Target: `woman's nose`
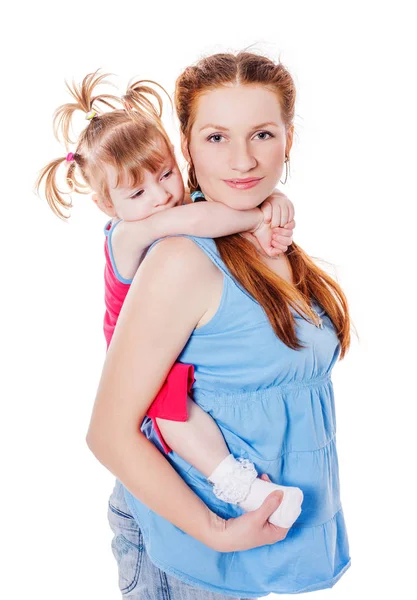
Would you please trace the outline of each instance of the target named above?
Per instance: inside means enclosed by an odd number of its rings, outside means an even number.
[[[249,145],[245,142],[231,146],[231,152],[229,164],[232,169],[241,173],[245,173],[250,170],[257,166],[257,161]]]

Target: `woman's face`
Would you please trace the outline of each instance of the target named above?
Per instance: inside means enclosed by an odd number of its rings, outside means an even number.
[[[272,193],[282,174],[286,154],[289,155],[292,142],[292,127],[287,134],[281,115],[281,109],[277,94],[261,86],[243,85],[220,87],[203,94],[197,101],[196,118],[191,130],[190,141],[188,148],[195,170],[198,182],[208,201],[219,201],[235,209],[244,210],[257,206]]]

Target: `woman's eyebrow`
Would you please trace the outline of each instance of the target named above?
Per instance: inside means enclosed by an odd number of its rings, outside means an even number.
[[[257,125],[252,128],[255,129],[260,129],[269,126],[279,127],[278,123],[272,121],[268,121]]]
[[[223,127],[219,125],[212,124],[208,124],[199,129],[200,132],[204,130],[204,129],[211,128],[224,131],[228,131],[228,128]]]
[[[265,122],[251,127],[252,130],[259,129],[268,126],[272,126],[279,127],[278,124],[272,121],[268,121],[270,122]],[[212,124],[208,124],[204,126],[198,131],[203,131],[204,129],[211,128],[218,130],[225,131],[229,131],[229,129],[225,127],[218,125]]]

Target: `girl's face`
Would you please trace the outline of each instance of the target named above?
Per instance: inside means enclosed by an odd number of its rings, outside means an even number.
[[[238,210],[250,209],[257,206],[271,194],[282,174],[286,154],[289,155],[292,143],[293,128],[287,132],[281,116],[281,109],[277,94],[262,86],[244,85],[220,87],[205,93],[198,99],[196,118],[191,130],[188,156],[186,145],[183,140],[183,149],[186,159],[190,156],[194,165],[198,182],[207,200],[218,201]]]
[[[161,167],[155,174],[145,170],[142,183],[132,188],[126,178],[121,177],[117,187],[117,171],[113,166],[105,165],[106,174],[111,203],[101,200],[96,197],[94,199],[103,211],[110,216],[115,216],[126,221],[135,221],[144,219],[156,213],[178,205],[182,204],[184,196],[184,186],[182,177],[174,157],[168,153]]]

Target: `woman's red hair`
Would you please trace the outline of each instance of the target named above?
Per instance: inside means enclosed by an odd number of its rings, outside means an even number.
[[[263,308],[277,336],[290,348],[299,349],[302,345],[297,338],[294,318],[289,308],[316,321],[317,317],[311,309],[311,300],[316,300],[332,321],[341,346],[340,358],[344,357],[350,345],[350,321],[347,300],[340,286],[326,273],[296,244],[292,243],[286,254],[291,267],[294,285],[290,285],[267,267],[262,261],[252,243],[238,234],[217,239],[216,243],[221,256],[231,273]],[[252,85],[263,86],[277,94],[287,132],[293,126],[296,92],[294,82],[288,70],[280,63],[276,64],[266,57],[246,52],[241,52],[236,55],[227,53],[216,54],[202,59],[195,65],[186,68],[176,81],[175,105],[183,136],[189,142],[198,106],[198,99],[205,92],[227,85]],[[192,192],[199,185],[191,161],[188,167],[188,182]]]

